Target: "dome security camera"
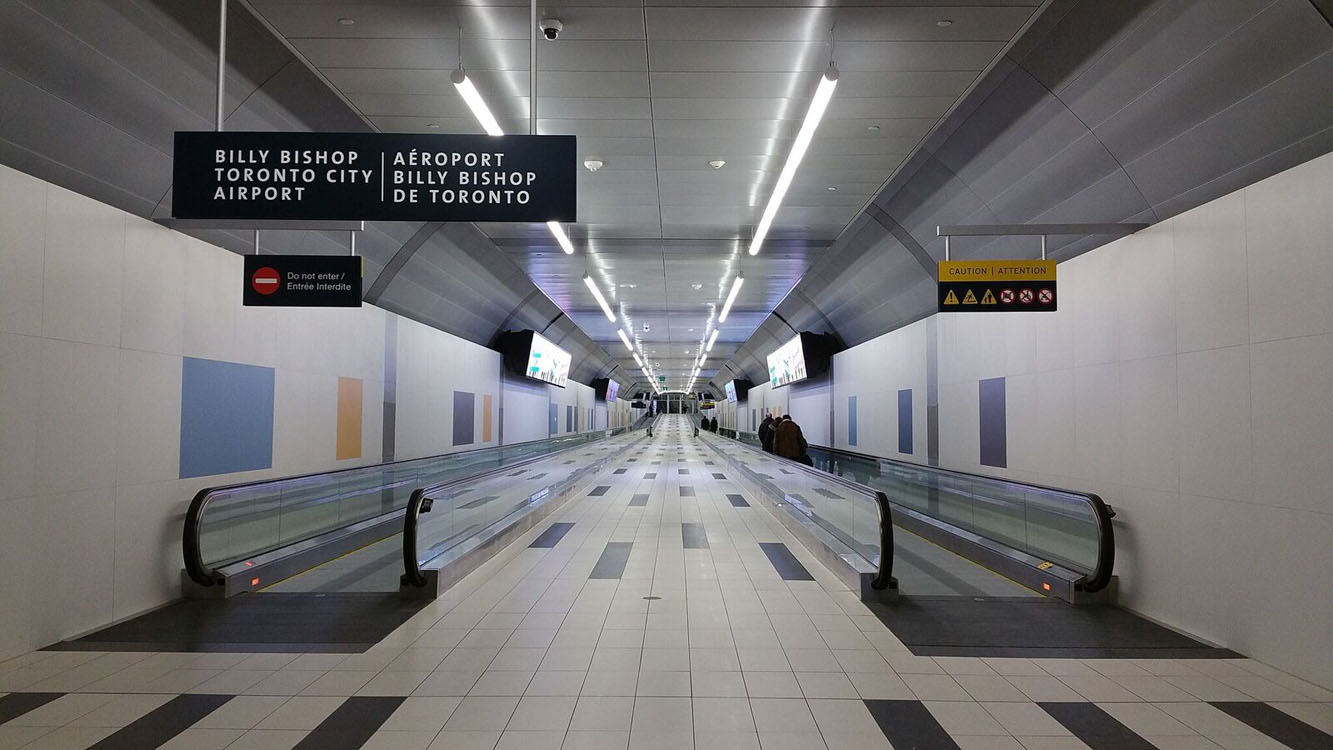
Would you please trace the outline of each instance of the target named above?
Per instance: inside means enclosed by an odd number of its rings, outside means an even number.
[[[540,21],[539,26],[546,40],[553,41],[557,39],[563,28],[561,20],[548,18]]]

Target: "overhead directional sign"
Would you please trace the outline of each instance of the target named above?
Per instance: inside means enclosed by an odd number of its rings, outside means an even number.
[[[1052,260],[983,260],[979,261],[943,261],[939,263],[938,312],[977,312],[1056,311],[1056,262]]]
[[[204,220],[378,220],[522,222],[576,221],[576,145],[574,136],[260,132],[179,132],[175,134],[172,209],[174,218]]]
[[[315,307],[360,307],[362,302],[362,259],[356,256],[300,255],[245,255],[244,262],[243,306]]]

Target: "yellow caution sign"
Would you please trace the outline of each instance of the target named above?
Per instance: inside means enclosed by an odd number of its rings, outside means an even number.
[[[973,305],[978,304],[977,299],[971,289],[968,289],[961,304],[968,305]]]
[[[990,289],[987,289],[984,294],[981,301],[981,305],[993,305],[997,304],[997,301]]]
[[[939,261],[938,278],[939,283],[960,282],[1027,281],[1056,281],[1056,262],[1052,260],[982,260],[980,261]]]
[[[949,291],[944,301],[944,305],[955,305],[959,304],[959,300],[953,291]]]

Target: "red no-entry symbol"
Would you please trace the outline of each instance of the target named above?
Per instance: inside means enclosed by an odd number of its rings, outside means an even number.
[[[278,291],[280,284],[280,277],[278,272],[274,269],[270,267],[261,267],[254,272],[251,279],[251,285],[254,291],[261,295],[269,295]]]
[[[1054,295],[1051,289],[1043,288],[1038,293],[1038,301],[1042,304],[1050,304],[1053,300]]]
[[[1019,293],[1019,299],[1022,304],[1032,304],[1035,295],[1031,289],[1022,289]]]
[[[1000,302],[1004,304],[1012,304],[1015,299],[1015,292],[1011,289],[1002,289],[999,296]]]

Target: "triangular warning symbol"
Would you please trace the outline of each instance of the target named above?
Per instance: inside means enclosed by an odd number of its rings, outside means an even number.
[[[944,301],[944,305],[955,305],[959,304],[958,299],[955,294],[951,289],[947,295]]]
[[[981,301],[981,305],[993,305],[997,304],[997,300],[992,294],[991,290],[987,289]]]
[[[971,289],[968,289],[963,299],[962,304],[966,305],[969,304],[977,304],[978,302]]]

